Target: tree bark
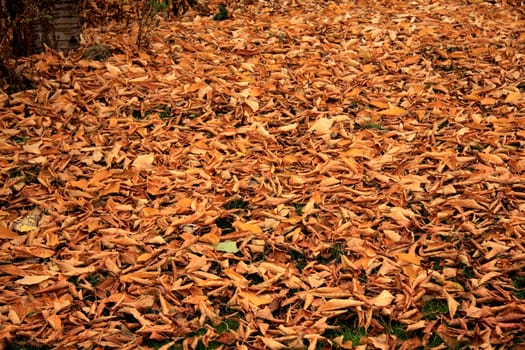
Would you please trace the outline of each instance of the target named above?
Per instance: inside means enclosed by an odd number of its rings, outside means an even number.
[[[38,9],[36,18],[30,19],[32,36],[32,42],[34,53],[40,52],[44,49],[44,45],[59,51],[66,51],[77,48],[79,45],[80,33],[81,29],[80,22],[80,0],[48,0],[42,2]]]
[[[80,0],[40,0],[36,1],[28,0],[17,1],[7,0],[7,9],[13,30],[12,52],[16,56],[26,56],[43,51],[45,45],[51,48],[60,51],[65,51],[79,47],[79,41],[81,28],[80,21]]]

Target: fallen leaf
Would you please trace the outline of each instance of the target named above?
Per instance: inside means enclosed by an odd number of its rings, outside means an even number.
[[[371,300],[372,305],[382,307],[390,305],[395,298],[388,290],[383,290],[380,294]]]
[[[324,117],[316,120],[310,128],[309,130],[310,132],[314,132],[318,135],[324,135],[330,133],[330,130],[334,122],[334,120],[329,118],[324,118]]]
[[[242,297],[248,300],[250,304],[257,306],[265,305],[271,303],[273,299],[273,297],[269,294],[258,294],[251,292],[244,292],[242,291],[238,294]]]
[[[144,170],[148,170],[152,168],[153,167],[153,163],[155,159],[155,154],[153,153],[137,156],[137,158],[133,161],[132,165],[140,171]]]
[[[15,232],[8,228],[6,223],[2,221],[0,221],[0,239],[13,239],[19,237],[19,235],[15,233]]]
[[[236,253],[240,250],[237,247],[237,246],[236,242],[228,240],[218,243],[215,248],[218,252],[219,251],[230,253]]]
[[[235,227],[238,231],[243,232],[249,232],[255,234],[260,234],[262,233],[262,229],[257,225],[253,224],[244,223],[240,221],[236,221],[233,223],[233,227]]]
[[[351,308],[365,304],[361,301],[350,299],[331,299],[321,304],[317,310],[318,311],[328,311]]]
[[[52,276],[44,275],[46,276],[32,275],[30,276],[26,276],[20,279],[15,281],[15,283],[22,285],[33,285],[38,284],[51,278],[52,278]]]

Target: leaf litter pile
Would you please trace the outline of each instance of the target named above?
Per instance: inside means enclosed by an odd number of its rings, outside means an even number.
[[[229,19],[214,22],[212,14],[189,12],[179,19],[163,20],[146,33],[143,49],[136,49],[138,26],[111,25],[84,31],[84,48],[105,44],[106,56],[88,56],[86,48],[68,57],[49,51],[24,61],[24,72],[38,81],[34,89],[0,97],[1,190],[0,197],[0,347],[115,349],[298,349],[523,348],[525,323],[525,24],[522,6],[503,2],[419,1],[330,2],[301,1],[228,4]]]

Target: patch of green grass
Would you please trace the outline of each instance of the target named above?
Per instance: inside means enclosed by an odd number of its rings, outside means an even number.
[[[228,210],[237,209],[247,209],[249,204],[249,202],[242,200],[244,199],[237,198],[229,201],[224,204],[224,208]]]
[[[154,349],[155,350],[159,349],[166,344],[171,342],[171,340],[167,339],[169,340],[146,340],[144,341],[144,345]],[[183,346],[181,345],[175,344],[171,346],[170,345],[169,350],[182,350]]]
[[[148,117],[148,116],[156,113],[159,114],[160,119],[169,119],[171,116],[171,110],[170,106],[166,105],[158,105],[153,108],[144,112],[144,118]],[[137,119],[141,119],[143,118],[139,118]]]
[[[305,254],[302,252],[298,252],[294,250],[289,250],[289,254],[291,258],[291,260],[295,262],[295,265],[298,270],[301,271],[306,267],[307,263]]]
[[[433,347],[437,347],[444,343],[440,336],[435,333],[433,333],[428,342],[428,347],[433,348]]]
[[[94,273],[86,276],[86,280],[91,286],[96,287],[104,278],[105,277],[100,274],[96,273]]]
[[[383,130],[383,126],[377,123],[372,122],[368,122],[364,127],[366,129],[372,129],[379,130]]]
[[[342,243],[335,243],[330,249],[331,258],[336,261],[339,262],[341,261],[341,256],[345,255],[346,253],[346,245]]]
[[[20,144],[25,142],[30,138],[24,133],[23,133],[19,136],[12,136],[10,139],[17,144]]]
[[[214,327],[218,334],[221,334],[227,331],[231,330],[236,331],[239,327],[240,323],[237,320],[233,319],[225,319],[224,321]]]
[[[467,279],[470,279],[475,277],[474,271],[472,267],[468,266],[465,266],[462,271],[462,275]]]
[[[388,333],[397,337],[398,339],[403,340],[407,340],[408,338],[407,332],[406,330],[406,326],[400,322],[389,319],[387,319],[382,322],[385,329]]]
[[[517,298],[521,299],[525,299],[525,276],[521,275],[523,276],[516,276],[512,279],[514,287],[513,293]]]
[[[362,338],[366,336],[366,330],[362,327],[358,327],[356,319],[344,320],[338,319],[340,320],[336,320],[337,329],[331,329],[326,331],[323,335],[328,339],[332,340],[341,336],[343,336],[343,342],[351,341],[353,347],[356,347],[360,342]]]
[[[440,258],[433,257],[429,259],[432,263],[432,269],[436,271],[440,271],[444,268],[442,264],[441,266],[442,259]]]
[[[363,337],[366,336],[366,332],[364,328],[360,327],[358,328],[351,327],[347,328],[342,328],[343,341],[351,341],[353,347],[356,347],[360,342]]]
[[[440,315],[448,313],[448,305],[446,300],[436,299],[431,299],[424,304],[422,308],[423,315],[423,319],[429,320],[433,320],[437,319]]]
[[[296,213],[298,216],[302,216],[302,210],[305,204],[303,203],[296,203],[295,205],[294,203],[294,208],[296,212]]]
[[[340,262],[342,257],[340,256],[345,255],[345,251],[346,247],[343,243],[337,243],[333,245],[328,249],[328,252],[326,252],[319,254],[316,258],[317,261],[322,264],[326,264],[332,261]]]
[[[207,346],[205,345],[200,341],[199,340],[198,346],[197,344],[196,350],[213,350],[219,348],[221,345],[221,343],[214,341],[210,341]]]

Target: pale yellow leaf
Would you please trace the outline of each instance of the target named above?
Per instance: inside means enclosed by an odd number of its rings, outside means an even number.
[[[298,125],[298,123],[293,123],[291,124],[285,125],[278,128],[277,130],[281,132],[288,132],[296,129]]]
[[[140,171],[141,170],[147,170],[152,168],[155,157],[154,153],[150,153],[143,155],[137,156],[137,158],[133,161],[132,165]]]
[[[245,102],[255,114],[259,108],[259,103],[254,99],[249,98],[245,100]]]
[[[267,337],[261,337],[261,339],[267,348],[271,350],[277,350],[286,349],[289,347],[271,338]]]
[[[240,221],[236,221],[233,223],[233,227],[237,229],[238,231],[247,232],[245,231],[256,234],[260,234],[262,233],[262,229],[258,226],[254,224],[250,224],[244,223]]]
[[[325,179],[324,179],[320,182],[320,186],[321,186],[325,187],[334,185],[339,184],[340,181],[336,178],[334,177],[330,177]]]
[[[140,263],[140,262],[144,262],[149,260],[152,256],[152,254],[150,253],[144,253],[138,256],[136,261]]]
[[[372,299],[372,304],[376,306],[382,307],[390,305],[394,299],[394,296],[387,290],[383,290],[379,295]]]
[[[109,63],[106,63],[106,68],[111,74],[118,75],[121,73],[121,70],[117,67]]]
[[[324,135],[329,133],[334,121],[333,119],[325,118],[324,117],[315,121],[313,125],[311,126],[309,130],[310,132],[314,132],[318,135]]]
[[[493,105],[497,103],[497,100],[496,100],[492,98],[483,98],[482,100],[481,98],[480,104],[483,105]]]
[[[23,285],[33,285],[38,284],[51,278],[53,277],[51,276],[45,276],[34,275],[30,276],[26,276],[21,279],[15,281],[15,283]]]
[[[39,141],[34,143],[24,145],[23,148],[26,152],[34,154],[41,154],[40,147],[42,145],[42,141]]]

